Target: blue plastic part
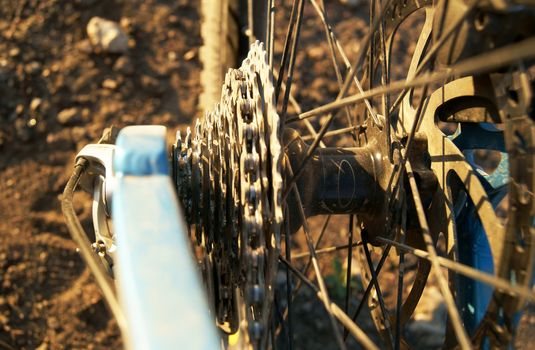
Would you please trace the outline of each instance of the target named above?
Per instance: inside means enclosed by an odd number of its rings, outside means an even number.
[[[507,192],[507,186],[509,178],[509,170],[508,156],[505,150],[503,132],[491,124],[482,123],[478,124],[462,123],[459,132],[453,136],[452,140],[465,155],[467,161],[474,167],[474,172],[480,180],[487,193],[489,199],[495,209]],[[458,249],[460,262],[490,274],[494,274],[494,266],[492,254],[487,236],[474,205],[471,200],[468,200],[463,209],[456,218],[456,229],[458,241]],[[494,289],[486,284],[460,275],[457,282],[458,290],[457,301],[465,327],[471,333],[476,330],[485,315]],[[496,150],[501,152],[501,160],[498,166],[492,174],[487,174],[475,164],[471,150],[476,149]]]
[[[505,144],[502,131],[496,128],[494,125],[485,123],[476,124],[470,123],[464,123],[459,127],[461,128],[460,133],[456,134],[452,140],[457,147],[461,150],[470,149],[480,149],[497,150],[505,153]]]
[[[126,314],[128,331],[127,346],[131,349],[203,349],[212,350],[220,347],[214,319],[210,315],[205,292],[191,251],[187,228],[183,220],[171,179],[162,163],[163,158],[167,163],[166,150],[161,145],[165,143],[165,127],[130,127],[122,130],[117,141],[119,156],[115,158],[115,167],[117,175],[112,207],[113,225],[117,243],[116,270],[120,300]]]
[[[167,175],[169,172],[169,166],[167,157],[166,134],[166,128],[163,126],[150,125],[152,126],[133,126],[125,127],[121,132],[122,137],[117,138],[114,162],[114,166],[116,174],[129,175],[143,175],[158,174]]]
[[[467,205],[456,219],[459,257],[460,262],[490,274],[494,274],[494,266],[493,259],[489,243],[484,229],[476,213],[473,203],[470,200]],[[458,276],[458,291],[459,289],[458,301],[465,327],[471,333],[475,330],[485,315],[489,303],[492,296],[493,288],[486,284],[463,276]]]

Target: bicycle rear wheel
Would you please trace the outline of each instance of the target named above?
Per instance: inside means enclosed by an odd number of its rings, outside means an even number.
[[[490,344],[501,346],[511,342],[516,325],[515,316],[525,302],[535,300],[530,286],[534,260],[532,224],[533,215],[532,88],[529,61],[535,54],[532,48],[534,33],[532,25],[515,25],[515,21],[526,24],[534,17],[530,6],[495,8],[487,4],[456,2],[373,1],[370,6],[369,26],[355,52],[347,54],[336,36],[336,24],[330,22],[323,1],[296,1],[290,7],[267,1],[279,14],[266,23],[267,47],[276,49],[267,53],[275,78],[272,82],[281,121],[298,132],[286,132],[285,188],[283,192],[284,231],[274,252],[281,251],[280,264],[287,273],[275,298],[263,338],[272,335],[271,345],[292,346],[298,327],[292,314],[302,312],[292,301],[296,297],[317,298],[325,308],[327,322],[322,326],[330,329],[338,347],[345,348],[344,332],[339,331],[339,321],[362,343],[370,345],[358,324],[347,320],[349,314],[354,321],[365,305],[370,309],[374,324],[385,346],[395,348],[410,346],[410,326],[415,323],[414,312],[430,290],[439,290],[449,320],[436,345],[448,347]],[[364,206],[348,208],[344,202],[358,196],[359,188],[340,182],[337,197],[327,202],[328,183],[317,181],[307,173],[316,158],[333,160],[333,153],[348,154],[355,149],[372,155],[374,169],[365,169],[379,189]],[[501,157],[496,170],[485,172],[474,160],[479,150],[498,151]],[[309,32],[299,47],[302,26],[318,23],[314,28],[325,29],[325,43],[306,48],[302,43],[318,41]],[[349,214],[345,245],[328,236],[341,229],[341,219],[330,215]],[[298,70],[313,62],[313,56],[323,65],[332,61],[333,72]],[[345,260],[344,278],[340,285],[329,282],[338,270],[328,265]],[[362,291],[353,289],[354,253],[361,269]],[[497,214],[498,206],[506,195],[509,201],[506,226]],[[311,88],[318,74],[332,79],[321,87],[323,95]],[[283,44],[276,45],[275,35],[283,31],[276,20],[289,25]],[[321,229],[315,232],[311,217],[328,214]],[[404,36],[402,26],[412,22],[421,25]],[[344,168],[345,158],[336,164],[340,171],[354,172],[354,167]],[[300,241],[309,251],[297,253],[296,241]],[[336,252],[333,258],[320,260],[319,255]],[[508,32],[498,33],[493,29],[499,26],[510,28]],[[301,285],[307,286],[313,293],[300,294]],[[309,109],[305,113],[293,91]],[[410,50],[399,48],[400,43],[413,46]],[[457,128],[451,136],[445,132],[447,128]],[[330,247],[321,247],[321,240],[330,242]],[[337,14],[340,19],[347,20],[348,14]],[[380,275],[385,268],[394,273]],[[311,266],[315,275],[307,277]]]

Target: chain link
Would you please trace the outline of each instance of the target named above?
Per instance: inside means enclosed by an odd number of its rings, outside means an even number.
[[[178,192],[190,223],[195,225],[196,242],[211,256],[214,286],[215,312],[219,322],[231,324],[231,331],[237,324],[236,315],[241,312],[235,309],[237,304],[234,292],[237,288],[245,310],[245,320],[241,320],[253,348],[264,348],[269,322],[269,315],[273,298],[282,220],[281,198],[282,190],[281,161],[281,125],[275,108],[272,78],[263,44],[256,42],[251,47],[248,55],[239,69],[230,69],[226,75],[220,102],[200,120],[196,122],[193,137],[189,129],[183,142],[179,133],[174,148],[175,179]]]

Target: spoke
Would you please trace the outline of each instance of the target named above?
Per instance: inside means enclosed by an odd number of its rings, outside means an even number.
[[[331,34],[332,32],[328,24],[327,15],[325,11],[325,7],[324,0],[320,0],[321,4],[321,9],[315,9],[318,14],[322,13],[319,16],[324,27],[325,34],[328,44],[332,62],[339,88],[341,90],[343,86],[342,75],[336,57],[334,46]],[[348,125],[351,125],[351,120],[350,111],[349,107],[345,108],[345,112],[348,121]],[[318,4],[313,0],[311,2],[316,5]],[[313,7],[316,8],[316,6]]]
[[[274,298],[275,312],[276,318],[279,324],[279,328],[276,329],[280,329],[281,325],[283,325],[284,321],[281,311],[278,299],[276,298]],[[275,333],[275,340],[278,334],[279,333]],[[286,333],[286,328],[285,331]],[[276,341],[275,342],[276,344]]]
[[[438,263],[443,267],[465,276],[484,283],[506,292],[514,296],[522,297],[530,302],[535,303],[535,292],[531,289],[520,285],[516,285],[507,280],[476,269],[470,266],[466,265],[438,256]],[[431,261],[429,253],[423,250],[415,248],[411,246],[382,237],[377,237],[378,240],[384,243],[393,245],[397,248],[413,255],[419,258]]]
[[[293,348],[293,341],[292,308],[292,285],[290,272],[287,268],[286,281],[286,285],[287,307],[288,341],[289,349],[292,350]],[[287,220],[287,226],[285,234],[285,249],[286,259],[290,264],[292,260],[291,253],[291,243],[289,225],[289,220]],[[288,218],[288,208],[286,208],[286,213]]]
[[[270,316],[271,322],[270,336],[271,342],[271,350],[275,350],[276,348],[276,335],[275,331],[277,328],[276,322],[276,318],[273,315],[273,309],[271,312],[271,318]],[[276,303],[276,298],[274,298],[274,303]]]
[[[408,138],[407,142],[405,146],[405,156],[402,157],[399,168],[396,172],[393,173],[390,179],[388,188],[392,188],[388,201],[390,209],[395,209],[391,207],[395,203],[393,199],[397,196],[398,192],[402,185],[401,181],[406,164],[408,161],[408,155],[410,152],[413,142],[415,136],[417,132],[420,125],[420,120],[423,114],[424,101],[426,101],[425,97],[427,93],[428,86],[426,84],[422,92],[422,97],[419,102],[411,129]]]
[[[328,215],[325,220],[324,222],[316,243],[314,249],[316,255],[319,253],[318,248],[322,240],[327,227],[330,221],[331,217],[332,216]],[[300,259],[305,254],[309,258],[305,267],[302,271],[305,276],[307,275],[311,265],[312,265],[312,255],[309,250],[309,252],[299,254],[301,255]],[[301,280],[300,282],[299,280],[293,293],[292,298],[295,298],[300,289],[301,285]],[[328,248],[324,249],[321,250],[321,251],[330,249]],[[296,258],[298,258],[296,255],[295,259]]]
[[[338,52],[342,58],[345,66],[348,71],[352,70],[352,66],[340,43],[337,39],[334,33],[328,24],[325,15],[324,10],[320,8],[316,1],[317,0],[309,0],[312,4],[320,18],[323,23],[328,26],[330,35],[332,40],[336,46]],[[374,120],[377,120],[376,112],[372,107],[369,100],[365,98],[364,102],[366,107],[367,107],[368,111]],[[363,93],[363,89],[359,81],[355,75],[353,78],[353,80],[356,86],[360,93]]]
[[[346,133],[354,132],[355,131],[360,132],[366,128],[363,126],[350,126],[352,127],[348,127],[335,130],[325,133],[324,138],[338,135]],[[308,136],[301,137],[303,141],[309,141],[313,139],[313,134]],[[309,120],[304,120],[307,121]]]
[[[268,0],[268,29],[269,27],[267,44],[268,54],[268,66],[273,69],[273,58],[274,52],[275,32],[274,27],[275,29],[275,9],[274,0]]]
[[[371,350],[378,349],[376,345],[371,340],[362,329],[355,324],[336,304],[331,302],[328,306],[329,310],[338,320],[355,338],[364,348]],[[297,269],[290,264],[281,256],[279,256],[279,260],[310,289],[314,291],[319,299],[323,301],[324,297],[323,292],[319,289]]]
[[[294,0],[292,8],[286,36],[283,50],[281,60],[281,64],[279,68],[278,78],[277,78],[275,90],[275,99],[276,103],[278,103],[281,86],[288,59],[288,51],[290,47],[290,42],[292,37],[294,24],[295,24],[295,20],[298,8],[298,4],[297,0]]]
[[[456,307],[454,299],[450,290],[446,279],[441,268],[427,221],[424,209],[414,175],[412,169],[410,161],[407,161],[405,166],[413,199],[416,209],[418,219],[421,229],[425,245],[438,282],[439,287],[444,298],[448,313],[458,341],[462,349],[470,349],[471,347],[470,340],[464,328],[458,311]]]
[[[316,254],[319,254],[321,250],[317,250],[321,242],[327,227],[331,218],[331,215],[328,215],[324,222],[317,241],[315,247]],[[299,259],[303,257],[307,257],[309,258],[305,267],[302,271],[303,275],[307,275],[309,269],[312,263],[310,251],[305,253],[301,253],[294,256],[294,259]],[[294,300],[302,285],[302,281],[298,279],[296,286],[293,290],[291,297],[292,301]],[[284,321],[286,319],[288,310],[285,309],[283,317]],[[280,331],[280,326],[277,330],[277,335]]]
[[[375,274],[372,275],[372,278],[368,285],[356,310],[351,319],[355,322],[359,315],[363,307],[366,302],[374,284],[374,280],[379,274],[390,251],[391,245],[387,245],[375,270]],[[346,332],[344,335],[344,339],[346,338],[348,333]],[[370,267],[373,269],[373,266]]]
[[[316,255],[319,255],[331,253],[341,250],[345,250],[349,248],[350,246],[346,244],[347,245],[344,245],[328,247],[320,249],[316,249]],[[299,253],[292,256],[294,260],[297,259],[301,259],[306,257],[310,257],[310,253],[308,252],[302,252],[304,253]],[[351,247],[354,247],[362,245],[362,242],[355,242],[351,244]]]
[[[298,115],[302,112],[302,109],[298,102],[295,99],[292,93],[290,91],[289,100],[289,101],[292,106],[295,110]],[[314,127],[309,120],[305,120],[304,123],[307,128],[312,136],[315,137],[317,136],[317,133]],[[278,77],[278,73],[274,71],[273,72],[274,78],[277,79]],[[286,90],[286,86],[284,82],[281,84],[282,89]],[[325,147],[326,147],[324,143],[320,141],[320,147],[324,148]]]
[[[384,303],[384,299],[383,299],[381,290],[379,284],[377,275],[373,267],[373,263],[365,237],[363,237],[363,249],[365,253],[367,263],[372,276],[372,281],[369,283],[374,285],[376,290],[377,296],[384,321],[385,329],[387,331],[391,346],[393,342],[393,339],[390,322],[390,317]]]
[[[253,4],[253,0],[248,0],[247,7],[248,24],[247,35],[249,39],[249,45],[253,44],[254,43],[256,39],[254,33],[254,25]]]
[[[299,40],[302,21],[305,0],[299,0],[299,9],[297,17],[297,26],[295,35],[293,37],[292,45],[290,53],[290,59],[288,71],[286,78],[286,85],[282,107],[281,117],[281,122],[283,125],[286,118],[288,103],[289,98],[293,80],[293,74],[296,58],[297,53],[296,53]]]
[[[350,214],[349,218],[348,239],[348,252],[347,263],[346,286],[346,293],[345,308],[345,312],[348,313],[349,311],[349,298],[351,290],[350,284],[351,278],[352,257],[353,253],[353,241],[354,215]]]
[[[408,81],[400,80],[392,82],[386,86],[380,86],[359,94],[339,99],[335,101],[305,112],[294,118],[288,119],[286,123],[289,123],[327,113],[360,102],[365,99],[402,90],[408,88],[416,87],[443,82],[451,78],[477,74],[496,69],[515,62],[535,57],[535,38],[529,38],[517,43],[508,45],[498,49],[466,59],[450,67],[442,72],[426,73],[409,80]]]
[[[381,64],[382,62],[381,79],[381,85],[388,85],[390,80],[389,67],[389,57],[387,57],[385,38],[384,32],[385,28],[385,24],[384,20],[382,20],[379,27],[380,42],[382,55]],[[389,94],[382,95],[382,113],[386,120],[386,136],[388,148],[388,157],[391,158],[391,144],[392,146],[391,137],[391,127],[389,109]],[[376,1],[380,4],[380,0]]]
[[[404,253],[400,251],[399,262],[398,289],[397,292],[396,315],[396,320],[395,326],[396,328],[395,333],[394,350],[400,350],[400,344],[402,332],[402,326],[400,321],[401,319],[402,306],[403,290],[403,282],[405,265],[404,258]]]
[[[388,5],[390,4],[390,0],[387,0],[379,15],[375,19],[369,31],[365,37],[360,47],[359,53],[354,65],[353,64],[354,69],[350,69],[346,76],[343,86],[337,97],[335,102],[344,100],[344,97],[349,89],[349,87],[357,71],[357,67],[361,67],[363,61],[374,33],[378,26],[379,22],[382,18]],[[292,186],[302,174],[308,161],[313,155],[324,135],[327,131],[332,121],[334,116],[333,114],[329,114],[327,121],[322,126],[317,136],[311,145],[297,170],[294,175],[287,184],[287,187],[283,194],[283,201],[285,200]]]
[[[293,189],[300,215],[303,221],[302,225],[308,248],[311,254],[311,259],[321,293],[322,297],[321,299],[327,311],[335,337],[340,349],[346,349],[346,347],[336,323],[333,313],[330,307],[331,303],[323,277],[320,270],[317,257],[308,225],[307,219],[303,207],[299,192],[296,185],[294,183],[291,189]],[[290,176],[293,176],[290,162],[287,162],[287,168]]]
[[[405,268],[405,252],[400,250],[399,255],[399,263],[398,286],[397,294],[396,311],[396,319],[395,323],[396,329],[394,346],[394,350],[399,350],[400,346],[402,333],[401,316],[402,310],[403,288]],[[402,201],[403,203],[401,217],[400,235],[400,239],[404,244],[406,236],[406,213],[407,215],[406,206],[406,201],[402,190]]]

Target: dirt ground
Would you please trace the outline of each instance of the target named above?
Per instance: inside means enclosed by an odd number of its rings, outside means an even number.
[[[114,349],[122,346],[119,333],[89,272],[80,258],[63,222],[59,199],[72,169],[75,154],[86,144],[97,141],[104,128],[113,124],[119,127],[134,124],[160,124],[168,126],[170,138],[178,128],[184,129],[198,114],[199,76],[200,17],[198,0],[0,0],[0,349]],[[314,25],[312,9],[309,5],[305,12],[305,28],[301,40],[309,44],[298,58],[298,65],[305,68],[296,72],[296,97],[306,107],[332,98],[338,90],[334,71],[322,68],[330,63],[321,25]],[[106,54],[92,50],[86,31],[87,22],[96,15],[119,22],[130,37],[128,54]],[[366,24],[366,5],[342,12],[335,1],[328,9],[350,59],[358,50],[357,38],[361,37]],[[80,195],[78,212],[87,231],[91,229],[89,196]],[[306,305],[297,310],[298,317],[308,318],[311,305]],[[58,118],[62,111],[69,114],[70,118]],[[277,35],[282,36],[286,28],[280,26]],[[326,329],[329,325],[317,324],[317,328]],[[277,43],[278,52],[283,43]]]
[[[59,198],[73,164],[74,155],[86,144],[97,140],[105,127],[113,124],[120,127],[131,124],[163,124],[174,130],[189,123],[197,113],[198,79],[200,67],[197,56],[200,43],[198,3],[194,1],[122,1],[76,0],[16,1],[0,1],[0,287],[0,349],[60,349],[64,348],[95,349],[120,348],[121,342],[115,322],[111,320],[97,288],[75,249],[62,220]],[[94,15],[122,22],[131,38],[129,53],[124,55],[93,54],[87,39],[86,24]],[[87,229],[91,229],[89,201],[85,198],[79,212]],[[72,119],[59,121],[57,116],[62,110],[75,108]]]

